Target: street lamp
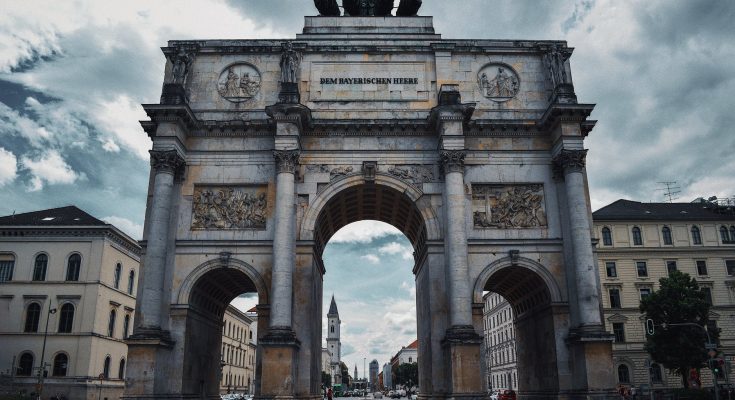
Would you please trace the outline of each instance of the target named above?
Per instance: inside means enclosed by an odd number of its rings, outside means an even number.
[[[37,400],[41,400],[42,396],[43,387],[43,383],[45,368],[45,362],[44,358],[48,332],[49,319],[51,314],[55,314],[57,310],[56,308],[51,309],[51,301],[49,300],[47,316],[45,327],[41,356],[38,375],[38,389]]]

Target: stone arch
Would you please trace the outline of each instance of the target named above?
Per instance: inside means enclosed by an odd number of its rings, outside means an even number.
[[[527,269],[536,274],[544,283],[549,292],[551,303],[558,303],[567,301],[562,292],[553,275],[544,266],[533,260],[523,257],[518,257],[515,261],[509,256],[497,260],[491,263],[482,270],[477,279],[474,286],[473,299],[474,303],[482,303],[483,292],[487,283],[491,276],[503,269],[513,267],[519,267]]]
[[[418,211],[426,230],[426,240],[442,240],[442,231],[439,218],[422,191],[414,185],[393,176],[377,172],[374,182],[367,182],[362,174],[349,175],[333,182],[316,196],[304,215],[299,232],[299,239],[304,240],[315,240],[317,220],[330,201],[346,190],[363,185],[374,185],[378,187],[394,190],[406,196],[415,206]]]
[[[181,304],[189,304],[191,299],[192,289],[198,281],[208,273],[220,269],[229,269],[240,272],[249,278],[254,285],[258,294],[259,304],[269,304],[268,286],[262,276],[254,267],[247,263],[236,258],[230,258],[226,261],[220,258],[216,258],[203,263],[192,270],[183,281],[178,291],[176,303]]]

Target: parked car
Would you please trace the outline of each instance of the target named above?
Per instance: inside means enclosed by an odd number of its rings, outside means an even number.
[[[499,400],[499,392],[498,390],[494,390],[490,392],[490,400]]]
[[[512,390],[508,389],[506,389],[501,391],[498,397],[498,400],[516,400],[516,392]]]
[[[373,394],[373,398],[376,399],[381,399],[383,398],[383,394],[380,392],[374,392]]]

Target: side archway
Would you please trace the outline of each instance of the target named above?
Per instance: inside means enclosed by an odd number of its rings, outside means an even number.
[[[194,269],[186,278],[180,286],[176,300],[177,304],[191,304],[192,288],[206,275],[214,271],[215,275],[226,275],[235,272],[239,272],[249,279],[258,295],[259,304],[269,304],[268,286],[262,276],[254,267],[247,263],[236,258],[230,258],[226,260],[218,258],[201,264]],[[248,282],[243,282],[241,278],[238,282],[231,282],[230,289],[235,292],[238,290],[235,286],[246,286]]]

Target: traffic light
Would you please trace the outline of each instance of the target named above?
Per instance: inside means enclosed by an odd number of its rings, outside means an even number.
[[[646,322],[646,333],[649,335],[654,335],[654,321],[651,319],[647,319]]]

